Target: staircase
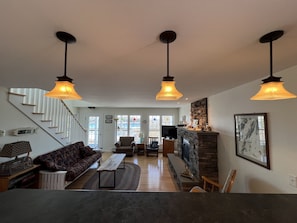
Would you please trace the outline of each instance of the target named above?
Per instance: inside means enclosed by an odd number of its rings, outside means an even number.
[[[85,141],[87,132],[69,109],[63,100],[45,97],[44,95],[47,91],[41,89],[31,88],[10,88],[9,93],[9,102],[41,128],[53,138],[57,141],[64,146],[69,144],[75,141]]]

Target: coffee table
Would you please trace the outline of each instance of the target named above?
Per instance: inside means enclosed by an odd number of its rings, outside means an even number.
[[[118,154],[114,154],[112,155],[104,162],[100,166],[97,170],[97,171],[99,174],[99,179],[98,188],[115,188],[116,178],[116,171],[119,167],[122,162],[123,162],[123,168],[120,169],[124,169],[125,167],[125,158],[126,154],[120,153]],[[101,172],[113,172],[114,176],[114,182],[113,186],[101,186],[100,184]]]

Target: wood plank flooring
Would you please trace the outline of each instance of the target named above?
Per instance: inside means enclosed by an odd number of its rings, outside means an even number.
[[[139,185],[137,191],[148,192],[176,192],[180,191],[177,186],[170,172],[168,164],[168,157],[163,157],[162,153],[159,153],[158,157],[154,156],[138,155],[136,154],[132,157],[126,157],[124,161],[135,163],[141,167],[141,173]],[[102,161],[106,160],[112,153],[108,153],[104,152],[102,157]]]

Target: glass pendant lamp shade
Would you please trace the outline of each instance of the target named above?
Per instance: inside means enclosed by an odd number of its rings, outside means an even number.
[[[56,81],[55,84],[56,84],[54,88],[49,92],[45,94],[45,96],[53,98],[55,98],[63,100],[80,100],[81,98],[81,96],[76,92],[74,88],[74,84],[68,81]]]
[[[55,83],[55,87],[49,92],[45,94],[45,96],[58,99],[65,100],[79,100],[83,98],[78,94],[74,88],[74,84],[72,83],[72,79],[70,78],[66,75],[67,63],[67,45],[68,43],[72,43],[76,41],[75,37],[70,34],[65,32],[60,31],[56,33],[57,38],[63,42],[65,42],[65,54],[64,71],[64,75],[56,78],[58,79]]]
[[[285,89],[283,85],[284,84],[281,80],[280,82],[270,82],[261,84],[261,87],[258,93],[251,98],[251,100],[274,100],[289,99],[296,98],[296,95],[293,94],[289,92]]]
[[[161,85],[161,90],[157,93],[156,98],[156,100],[177,100],[183,96],[183,94],[178,91],[175,86],[175,84],[174,77],[170,76],[169,75],[169,43],[173,42],[176,38],[176,33],[173,31],[164,31],[164,32],[160,34],[160,41],[167,44],[167,76],[164,76]]]
[[[259,91],[257,94],[250,98],[252,100],[276,100],[289,99],[296,98],[297,96],[291,93],[285,89],[283,85],[284,84],[281,80],[280,81],[281,77],[276,77],[272,75],[273,71],[272,70],[272,41],[276,40],[282,36],[284,32],[282,30],[278,30],[267,34],[261,37],[260,40],[261,43],[265,43],[269,42],[270,44],[270,76],[267,78],[262,80],[263,82]]]
[[[175,86],[175,80],[167,81],[163,79],[162,83],[161,84],[161,89],[157,95],[156,96],[156,100],[177,100],[183,96],[183,94],[178,91]]]

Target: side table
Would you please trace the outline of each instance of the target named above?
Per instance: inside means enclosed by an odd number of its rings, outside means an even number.
[[[145,153],[145,144],[141,143],[136,145],[137,149],[137,154],[140,155],[144,155]]]
[[[175,140],[167,139],[163,139],[163,157],[167,157],[167,154],[170,153],[174,153],[174,149],[175,145],[173,144],[175,144]]]

